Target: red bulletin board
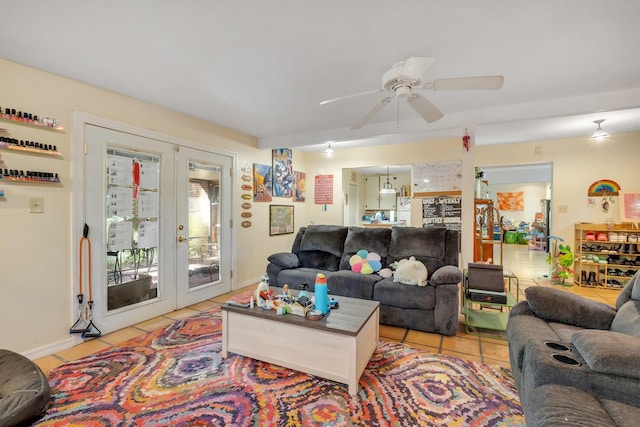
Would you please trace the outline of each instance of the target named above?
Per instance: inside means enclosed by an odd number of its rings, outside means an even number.
[[[314,200],[315,204],[333,204],[333,175],[315,175],[314,196]]]

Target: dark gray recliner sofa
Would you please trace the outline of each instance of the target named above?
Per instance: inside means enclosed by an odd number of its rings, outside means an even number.
[[[640,419],[640,270],[619,294],[615,307],[589,300],[561,289],[542,287],[526,288],[527,301],[521,301],[512,308],[507,328],[510,362],[528,426],[637,426]]]
[[[308,283],[310,292],[314,290],[316,273],[326,274],[330,295],[376,300],[380,302],[380,320],[382,324],[454,336],[458,327],[458,314],[459,310],[458,285],[462,279],[462,273],[458,267],[459,247],[459,233],[443,228],[398,227],[384,228],[350,227],[329,225],[311,225],[299,229],[290,253],[279,253],[269,256],[267,270],[271,286],[280,287],[287,283],[292,289],[299,289],[301,284]],[[361,274],[353,272],[349,263],[350,258],[361,248],[381,255],[383,267],[387,267],[392,263],[412,256],[424,263],[428,271],[428,285],[424,287],[400,284],[391,278],[384,279],[376,274]]]

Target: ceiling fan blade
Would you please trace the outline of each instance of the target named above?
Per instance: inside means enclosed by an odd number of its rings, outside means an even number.
[[[414,93],[407,97],[407,102],[423,119],[429,123],[436,121],[443,117],[442,112],[423,96]]]
[[[405,61],[401,71],[398,78],[404,80],[410,80],[414,81],[420,79],[422,76],[431,65],[435,61],[431,58],[423,57],[410,57]]]
[[[375,94],[384,91],[384,89],[379,89],[375,90],[372,90],[343,96],[326,100],[320,102],[320,105],[324,105],[330,103],[347,99],[360,96],[371,94]]]
[[[375,105],[355,122],[351,129],[360,129],[376,114],[387,104],[388,104],[394,96],[389,96],[379,100]]]
[[[432,90],[496,90],[502,87],[504,80],[504,76],[479,76],[477,77],[469,77],[453,78],[439,79],[432,81],[430,86]],[[428,82],[425,86],[429,86]]]

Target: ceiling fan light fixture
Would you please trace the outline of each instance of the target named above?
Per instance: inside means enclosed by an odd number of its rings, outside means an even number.
[[[597,127],[595,131],[590,138],[595,139],[601,139],[607,137],[608,137],[608,133],[602,129],[601,124],[601,123],[605,121],[605,119],[601,119],[593,121],[597,126]]]
[[[329,142],[327,147],[324,151],[324,153],[326,156],[330,156],[334,154],[335,150],[333,148],[331,144],[331,142]]]

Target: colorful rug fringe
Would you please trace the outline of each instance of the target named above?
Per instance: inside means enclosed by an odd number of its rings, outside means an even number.
[[[508,370],[417,350],[401,344],[380,342],[360,380],[358,396],[350,396],[345,385],[236,355],[221,360],[221,310],[217,308],[108,349],[59,367],[51,372],[49,379],[52,389],[51,407],[37,426],[390,426],[525,426],[514,382]]]

